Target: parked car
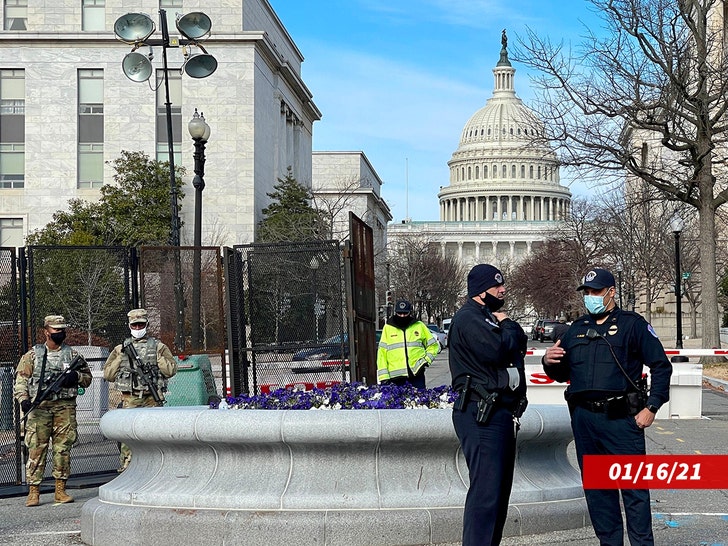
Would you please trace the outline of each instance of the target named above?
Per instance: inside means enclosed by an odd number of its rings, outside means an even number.
[[[543,342],[549,340],[553,341],[554,339],[553,334],[554,326],[560,323],[556,321],[545,320],[542,323],[539,335],[539,341]]]
[[[449,334],[449,330],[452,318],[447,318],[442,320],[442,331],[443,331],[447,334]]]
[[[433,333],[433,334],[437,339],[440,345],[441,350],[448,346],[448,337],[447,333],[443,331],[435,324],[428,324],[427,326]]]
[[[349,358],[349,352],[348,335],[343,333],[343,342],[341,335],[335,335],[325,340],[318,346],[300,350],[293,355],[292,360],[297,361],[328,360],[335,360],[342,359],[342,349],[344,359]]]
[[[540,340],[541,329],[544,321],[544,319],[537,319],[533,326],[531,333],[531,339],[535,341]]]

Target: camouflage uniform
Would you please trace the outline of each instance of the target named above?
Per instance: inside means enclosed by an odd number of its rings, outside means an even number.
[[[107,381],[116,383],[116,389],[122,393],[122,401],[121,408],[155,407],[157,405],[149,389],[142,381],[132,365],[128,355],[123,349],[126,344],[132,343],[142,361],[151,365],[153,372],[152,380],[156,383],[158,393],[163,400],[164,393],[167,389],[167,380],[177,373],[177,363],[170,349],[162,342],[145,334],[142,338],[129,338],[114,348],[104,365],[104,377]],[[128,313],[129,325],[142,323],[147,324],[147,312],[143,309],[135,309]],[[131,460],[131,449],[125,444],[120,445],[120,472],[127,468]]]
[[[78,386],[87,388],[92,380],[91,371],[84,360],[78,372],[77,385],[61,388],[58,393],[53,393],[28,415],[25,427],[25,443],[28,449],[28,458],[26,468],[26,478],[29,485],[37,487],[43,480],[49,443],[52,439],[52,474],[55,479],[64,481],[63,490],[70,473],[70,450],[77,438],[76,401]],[[38,344],[22,356],[16,370],[16,378],[14,386],[14,397],[21,405],[25,401],[33,401],[39,392],[43,392],[59,373],[63,371],[78,354],[75,350],[61,341],[60,347],[53,350],[48,348],[47,344]],[[46,326],[62,326],[65,330],[65,321],[61,315],[46,316]],[[43,370],[43,359],[46,365]]]

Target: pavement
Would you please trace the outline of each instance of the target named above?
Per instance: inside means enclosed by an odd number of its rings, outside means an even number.
[[[728,490],[675,490],[661,489],[652,491],[652,506],[655,543],[662,546],[728,546]],[[80,537],[81,508],[86,501],[98,496],[98,487],[83,487],[82,483],[68,491],[77,501],[70,504],[55,504],[51,489],[43,489],[40,506],[31,508],[24,507],[24,496],[0,498],[0,543],[29,546],[61,546],[82,544]],[[691,420],[657,420],[646,432],[648,453],[655,455],[696,454],[728,454],[728,383],[706,378],[702,393],[703,418]],[[598,546],[591,527],[572,530],[506,538],[500,543],[504,546],[537,545]],[[427,372],[427,383],[431,386],[449,383],[450,378],[447,359],[448,351],[444,349]],[[548,345],[534,343],[539,349]],[[451,543],[443,546],[459,546],[459,543]],[[297,542],[306,544],[299,536]]]

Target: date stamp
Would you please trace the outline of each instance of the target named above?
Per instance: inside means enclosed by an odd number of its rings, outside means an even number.
[[[728,477],[724,470],[728,464],[728,455],[585,455],[583,462],[583,485],[585,489],[728,489]]]

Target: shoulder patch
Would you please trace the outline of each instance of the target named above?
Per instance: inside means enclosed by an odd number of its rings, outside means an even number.
[[[647,329],[654,337],[659,339],[654,329],[650,323],[647,323]]]

